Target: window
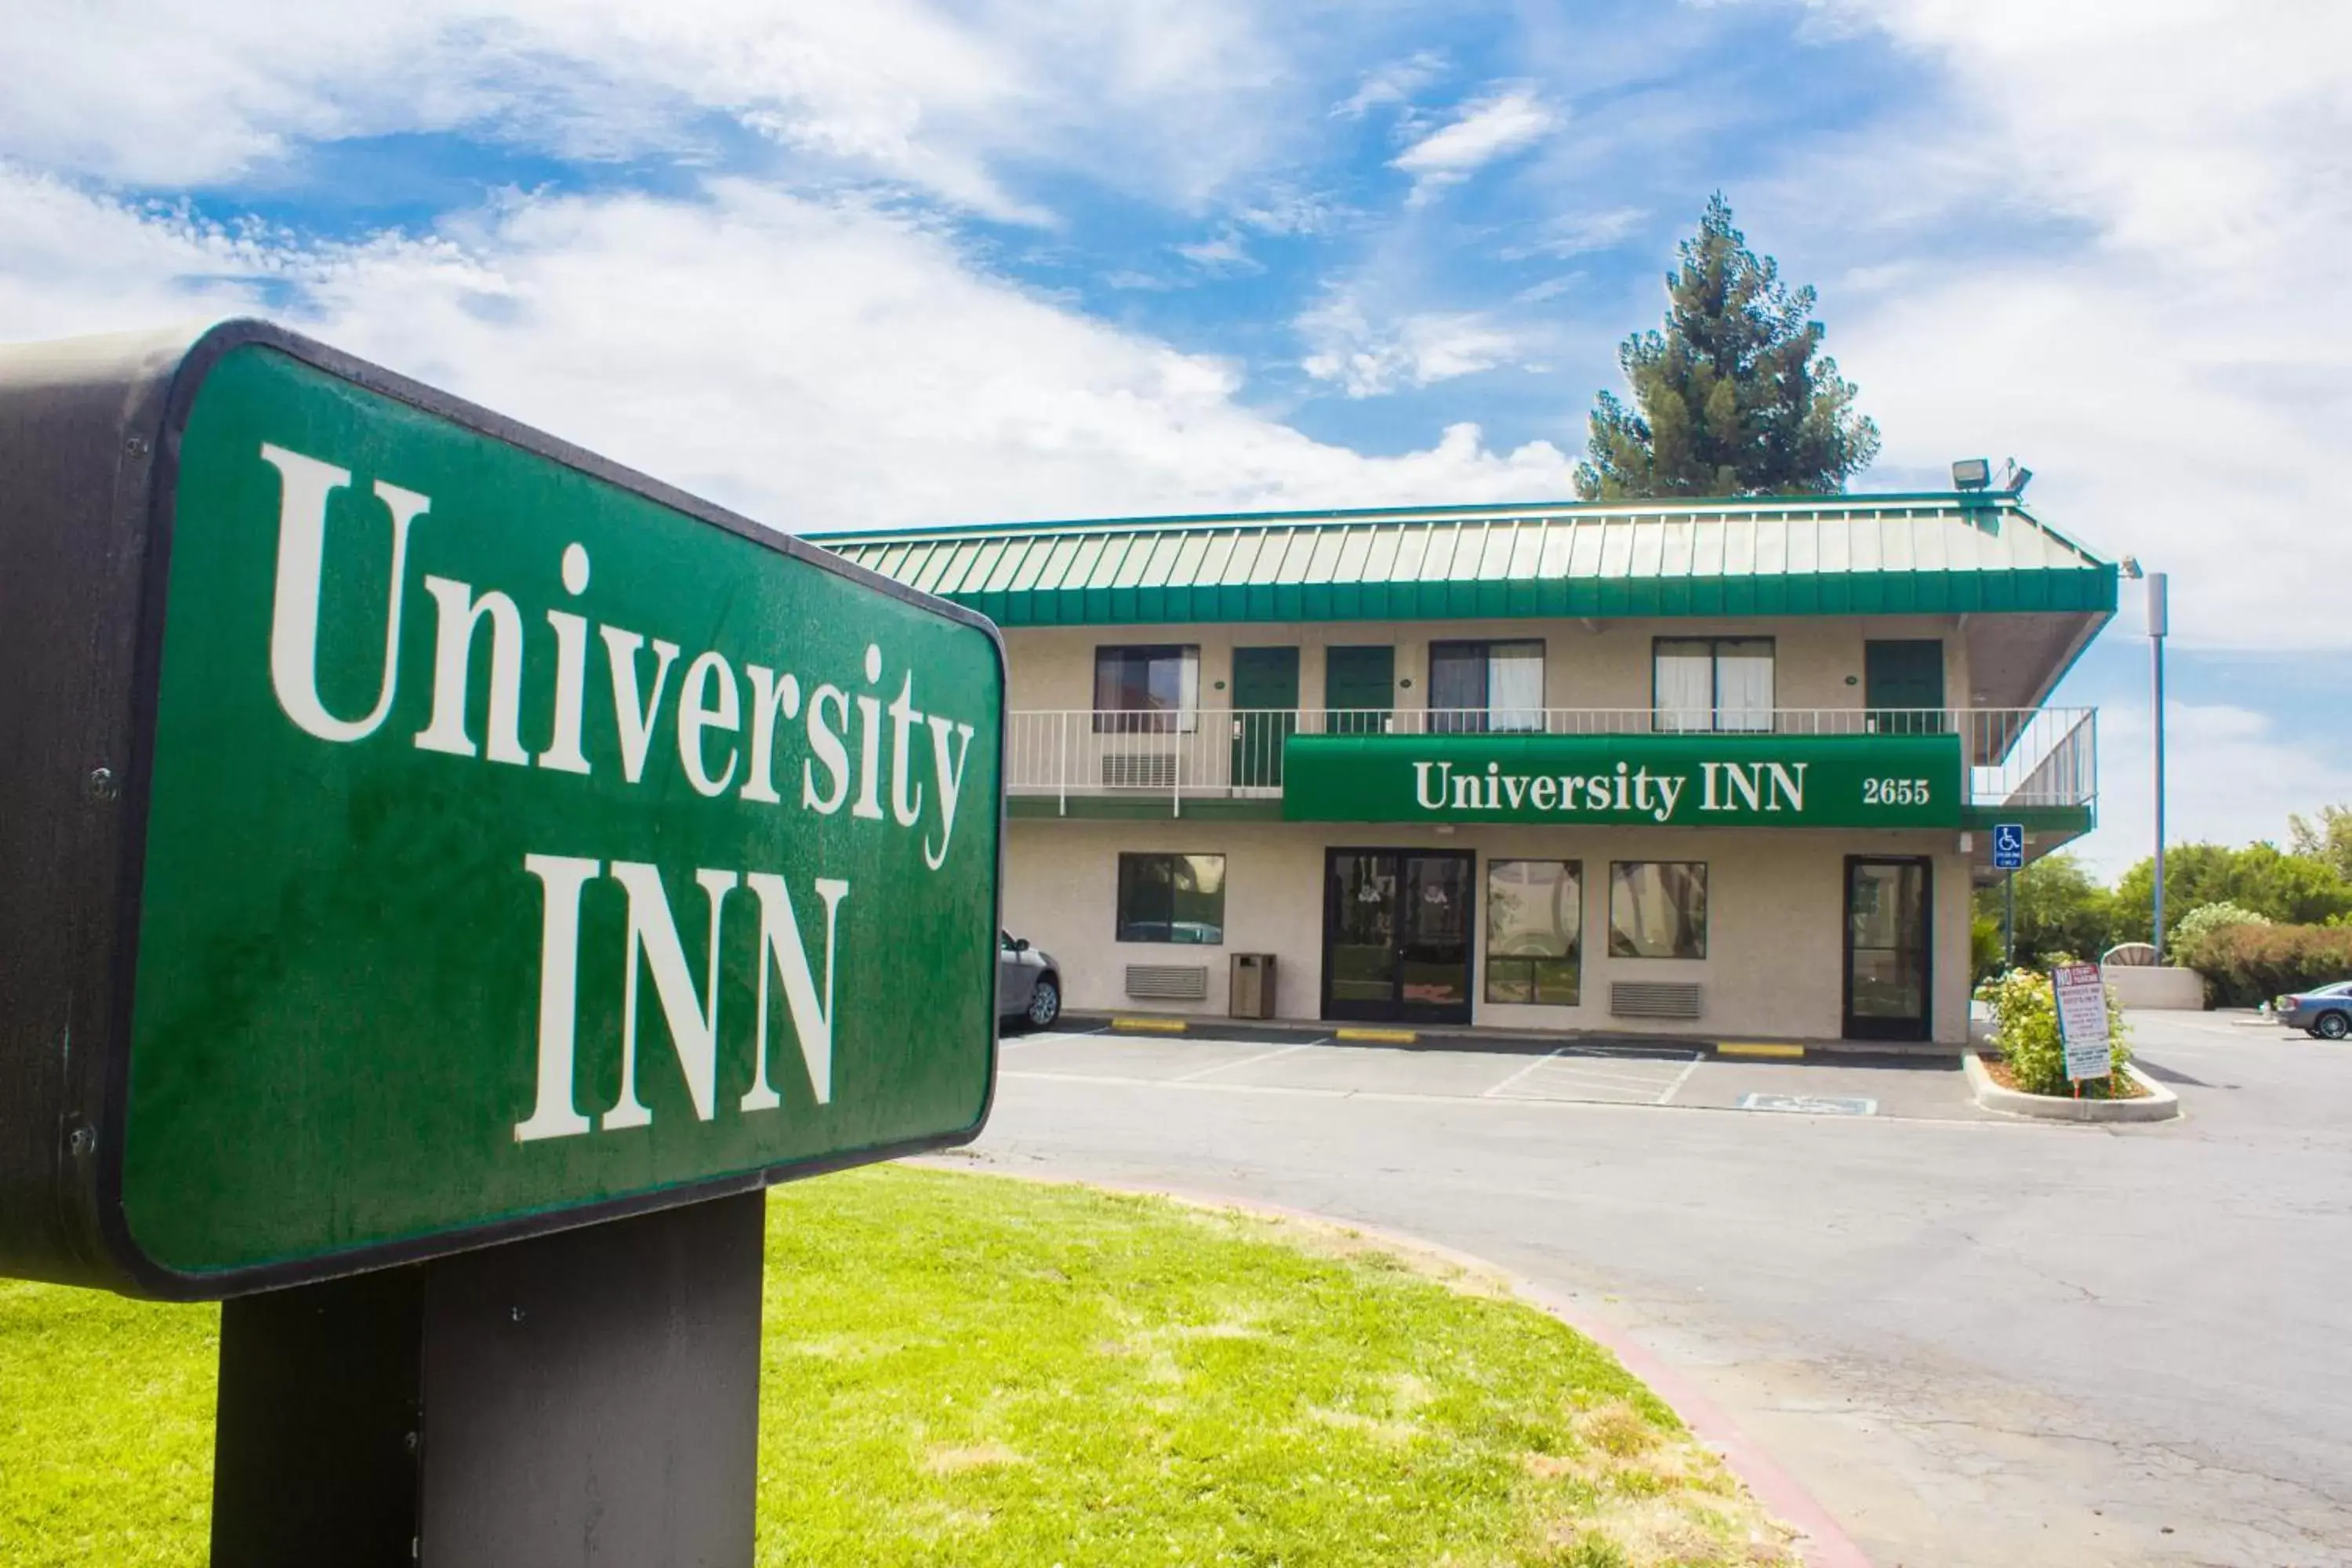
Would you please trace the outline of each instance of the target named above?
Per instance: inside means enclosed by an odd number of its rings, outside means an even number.
[[[1579,1002],[1581,915],[1581,868],[1580,861],[1496,859],[1489,861],[1485,993],[1486,1002],[1576,1005]]]
[[[1544,730],[1544,643],[1533,640],[1501,642],[1437,642],[1431,644],[1428,700],[1431,733],[1539,731]]]
[[[1770,731],[1774,725],[1774,641],[1769,638],[1658,638],[1654,641],[1654,729],[1662,731]]]
[[[1123,853],[1118,858],[1117,941],[1222,945],[1225,857],[1213,854]]]
[[[1199,648],[1193,645],[1142,645],[1097,648],[1094,727],[1097,732],[1154,733],[1191,732],[1196,726],[1199,700]]]
[[[1704,959],[1706,955],[1706,864],[1689,862],[1614,862],[1611,869],[1610,918],[1610,952],[1614,957]]]

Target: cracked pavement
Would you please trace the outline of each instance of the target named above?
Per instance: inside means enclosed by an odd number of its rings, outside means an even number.
[[[1595,1102],[1251,1091],[1229,1082],[1122,1076],[1116,1040],[1054,1046],[1103,1071],[1024,1072],[1039,1056],[1011,1048],[992,1126],[966,1157],[979,1163],[1276,1203],[1415,1234],[1489,1258],[1571,1299],[1681,1369],[1821,1501],[1882,1568],[2000,1564],[2321,1565],[2352,1563],[2352,1049],[2196,1015],[2137,1016],[2135,1048],[2184,1099],[2185,1120],[2104,1129],[1939,1114],[1907,1073],[1916,1116],[1814,1116]],[[1867,1095],[1870,1068],[1836,1068],[1817,1056],[1803,1071],[1852,1080],[1835,1092]]]

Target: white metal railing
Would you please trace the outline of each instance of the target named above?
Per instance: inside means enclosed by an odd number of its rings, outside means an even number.
[[[1185,799],[1280,797],[1282,743],[1290,734],[1608,734],[1700,733],[1800,735],[1956,734],[1961,738],[1969,805],[2039,807],[2090,805],[2097,794],[2095,709],[1978,709],[1890,710],[1851,707],[1688,714],[1650,709],[1431,710],[1195,710],[1148,712],[1067,710],[1016,710],[1008,714],[1007,789],[1019,797],[1165,797],[1178,815]]]

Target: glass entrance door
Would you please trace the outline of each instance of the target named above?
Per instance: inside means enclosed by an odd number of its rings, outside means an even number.
[[[1851,1039],[1927,1040],[1931,1035],[1931,868],[1926,860],[1849,858],[1846,862],[1843,1035]]]
[[[1323,1016],[1357,1020],[1467,1024],[1471,1016],[1471,909],[1475,886],[1473,856],[1467,851],[1327,850]]]

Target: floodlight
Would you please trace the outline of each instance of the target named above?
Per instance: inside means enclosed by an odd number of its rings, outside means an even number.
[[[1989,460],[1982,458],[1957,460],[1951,464],[1951,473],[1954,488],[1958,490],[1980,490],[1990,487],[1991,477]]]

